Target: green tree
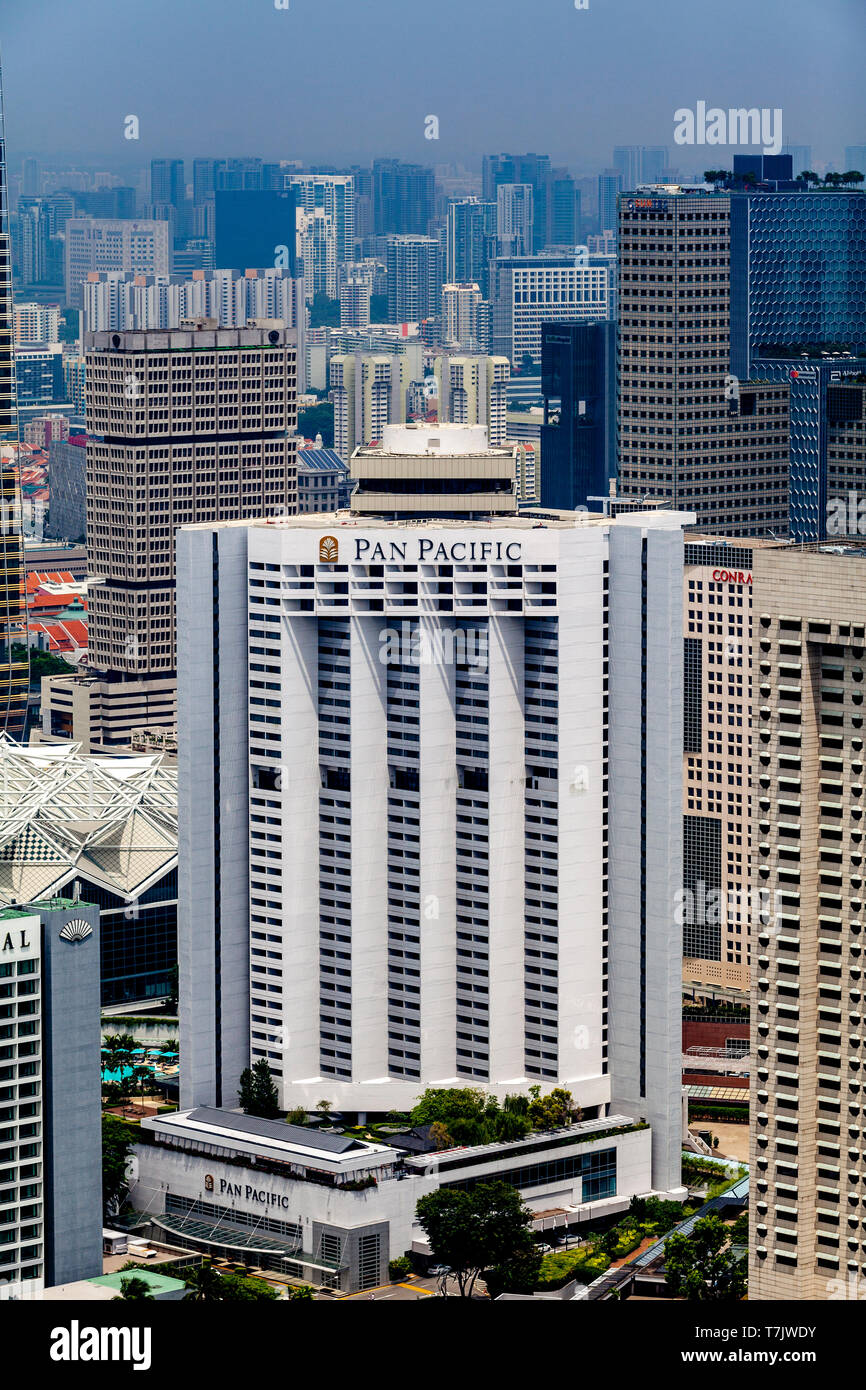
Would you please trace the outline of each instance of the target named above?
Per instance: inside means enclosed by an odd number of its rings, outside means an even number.
[[[533,1129],[544,1130],[564,1127],[571,1123],[573,1108],[573,1097],[571,1092],[562,1088],[553,1088],[548,1095],[542,1097],[539,1086],[532,1086],[530,1090],[529,1118]]]
[[[307,1115],[306,1109],[302,1106],[298,1106],[289,1111],[286,1117],[286,1123],[296,1125],[303,1125],[306,1123]]]
[[[726,1225],[714,1214],[696,1222],[691,1235],[674,1234],[665,1243],[664,1267],[667,1286],[672,1295],[692,1301],[739,1301],[744,1297],[746,1290],[745,1262],[737,1259],[728,1249],[729,1231]]]
[[[242,1072],[240,1076],[238,1094],[240,1106],[245,1114],[254,1114],[256,1099],[255,1079],[251,1068],[247,1067]]]
[[[114,1215],[120,1209],[122,1196],[126,1192],[127,1183],[126,1172],[129,1156],[133,1143],[132,1132],[129,1125],[119,1118],[108,1115],[102,1115],[102,1154],[103,1198],[104,1208],[107,1215]]]
[[[847,185],[860,184],[864,183],[864,174],[856,170],[850,170],[843,173],[841,177],[843,183]]]
[[[315,1109],[326,1119],[328,1119],[332,1110],[332,1103],[327,1099],[322,1099],[316,1104]]]
[[[422,1093],[411,1112],[410,1119],[414,1125],[427,1124],[438,1120],[446,1123],[453,1119],[462,1119],[479,1122],[484,1112],[486,1101],[485,1093],[479,1088],[467,1087],[465,1088],[429,1088]]]
[[[205,1261],[200,1267],[184,1270],[182,1276],[189,1290],[184,1297],[186,1301],[209,1302],[223,1300],[223,1279],[210,1262]]]
[[[293,1301],[299,1300],[310,1301],[314,1300],[314,1291],[312,1287],[308,1285],[297,1285],[295,1286],[290,1286],[288,1290],[288,1300]]]
[[[220,1276],[223,1287],[221,1301],[278,1301],[279,1293],[266,1282],[260,1279],[243,1275],[236,1272]]]
[[[536,1287],[544,1253],[531,1241],[517,1248],[506,1261],[485,1271],[485,1281],[491,1297],[495,1298],[501,1293],[532,1293]]]
[[[537,373],[537,369],[536,364],[530,353],[527,350],[522,356],[518,375],[533,375]]]
[[[263,1058],[256,1062],[252,1069],[246,1068],[241,1074],[238,1095],[241,1107],[246,1114],[262,1118],[276,1118],[279,1113],[279,1096],[267,1060]]]
[[[411,1271],[411,1261],[407,1256],[403,1255],[395,1258],[389,1261],[388,1269],[389,1277],[392,1282],[398,1282],[406,1277]]]
[[[331,299],[324,292],[320,291],[315,294],[310,307],[310,328],[331,326],[340,327],[340,299]]]
[[[435,1121],[431,1124],[430,1131],[430,1138],[434,1144],[437,1151],[442,1151],[450,1148],[454,1146],[454,1141],[445,1124],[441,1121]]]
[[[154,1295],[146,1281],[140,1277],[133,1275],[121,1279],[120,1286],[121,1291],[114,1301],[122,1300],[127,1301],[154,1301]]]
[[[68,663],[62,658],[34,648],[28,650],[26,645],[13,642],[11,650],[11,658],[13,662],[25,663],[29,661],[30,679],[34,684],[44,676],[74,672],[76,668]]]
[[[66,308],[62,317],[60,327],[60,340],[65,343],[71,343],[77,340],[79,333],[79,310],[74,308]]]
[[[449,1266],[456,1278],[461,1297],[471,1297],[479,1274],[486,1268],[502,1269],[528,1253],[533,1243],[530,1225],[532,1214],[515,1188],[505,1183],[479,1184],[469,1191],[442,1188],[421,1198],[416,1207],[417,1218],[428,1239],[434,1261]]]
[[[330,401],[321,401],[315,405],[299,410],[297,422],[297,433],[305,438],[314,439],[321,433],[323,446],[330,449],[334,445],[334,407]]]

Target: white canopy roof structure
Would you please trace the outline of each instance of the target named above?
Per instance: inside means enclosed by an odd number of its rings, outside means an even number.
[[[0,905],[20,904],[61,895],[79,876],[131,903],[177,863],[177,771],[163,765],[162,755],[82,755],[79,742],[20,745],[0,731]]]

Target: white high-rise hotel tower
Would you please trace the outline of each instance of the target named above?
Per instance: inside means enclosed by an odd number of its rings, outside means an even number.
[[[679,1186],[681,941],[672,914],[682,876],[682,513],[632,514],[609,518],[540,513],[480,522],[359,520],[348,514],[188,527],[179,532],[177,558],[181,817],[179,861],[182,1104],[235,1105],[239,1073],[252,1062],[267,1058],[286,1108],[328,1098],[338,1110],[363,1113],[407,1110],[427,1085],[478,1085],[500,1096],[534,1084],[568,1086],[587,1118],[617,1112],[647,1119],[653,1127],[653,1186]]]

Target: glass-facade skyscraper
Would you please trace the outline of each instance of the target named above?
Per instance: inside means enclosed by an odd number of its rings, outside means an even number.
[[[0,73],[0,727],[16,738],[23,737],[26,718],[28,687],[28,660],[13,660],[13,644],[22,644],[26,652],[23,548],[20,491],[16,449],[18,438],[17,394],[13,342],[12,274],[2,97],[2,77]]]
[[[607,494],[609,481],[616,474],[616,325],[609,320],[596,322],[543,324],[541,363],[545,418],[541,433],[542,459],[542,506],[567,510],[588,506],[588,498]]]
[[[731,372],[740,379],[750,377],[753,358],[772,357],[777,346],[845,344],[853,348],[866,343],[866,193],[809,191],[731,195]]]

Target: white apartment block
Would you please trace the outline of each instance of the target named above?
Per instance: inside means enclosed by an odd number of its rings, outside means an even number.
[[[672,927],[672,905],[681,879],[682,635],[682,514],[665,512],[607,518],[536,512],[484,522],[388,522],[337,515],[186,528],[178,536],[180,845],[179,926],[183,1106],[233,1104],[240,1071],[252,1061],[268,1060],[284,1107],[313,1105],[325,1094],[339,1110],[363,1114],[409,1109],[424,1086],[478,1085],[499,1097],[532,1084],[568,1086],[586,1116],[641,1115],[652,1125],[652,1182],[659,1189],[679,1187],[681,1141],[680,943]]]
[[[532,254],[534,217],[532,184],[501,184],[497,190],[497,236],[499,255],[504,256],[528,256]]]
[[[299,207],[296,214],[298,270],[304,281],[306,300],[311,303],[316,294],[322,293],[331,299],[337,298],[337,228],[334,219],[320,208],[314,208],[308,212]]]
[[[334,449],[346,464],[356,448],[382,438],[386,425],[403,423],[406,419],[408,393],[417,365],[413,357],[405,355],[346,353],[332,357],[330,364],[331,398],[334,405]]]
[[[539,256],[498,260],[492,273],[491,301],[492,317],[492,346],[494,353],[508,357],[513,366],[520,366],[527,355],[538,365],[541,360],[541,324],[547,322],[566,322],[608,317],[609,299],[609,277],[607,268],[588,265],[585,256],[568,257]]]
[[[19,344],[32,344],[58,341],[60,334],[60,306],[56,304],[43,305],[32,303],[14,303],[13,311],[14,343]]]
[[[90,271],[127,271],[144,274],[167,275],[170,270],[170,226],[168,222],[153,220],[71,218],[66,225],[65,270],[66,303],[75,307],[82,307],[82,285]]]
[[[372,276],[359,274],[348,278],[340,286],[339,292],[340,306],[340,326],[344,328],[355,328],[362,329],[369,326]]]
[[[303,279],[292,278],[285,270],[271,267],[241,271],[221,269],[193,271],[191,277],[135,274],[127,272],[89,272],[82,286],[84,329],[90,332],[123,331],[146,331],[178,329],[188,321],[207,319],[222,328],[243,328],[252,320],[279,320],[294,333],[298,346],[298,390],[306,390],[305,368],[306,308]]]
[[[507,384],[510,378],[510,363],[505,357],[441,355],[434,360],[434,373],[437,384],[439,420],[443,422],[468,425],[482,425],[486,428],[490,446],[500,446],[505,443],[507,431]]]
[[[350,175],[301,174],[288,176],[286,184],[296,189],[299,205],[308,215],[319,209],[333,222],[336,238],[336,258],[338,263],[350,261],[354,255],[355,222],[354,178]]]
[[[489,305],[483,298],[479,287],[475,282],[456,284],[445,284],[442,289],[442,324],[441,337],[443,346],[469,352],[485,352],[489,349],[490,337],[490,314]]]

